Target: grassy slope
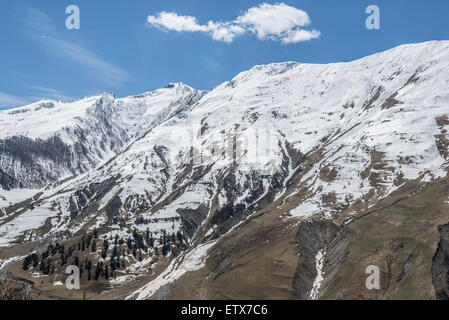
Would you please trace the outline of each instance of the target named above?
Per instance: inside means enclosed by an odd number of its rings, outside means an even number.
[[[439,241],[438,225],[445,224],[449,221],[449,212],[447,203],[449,186],[448,180],[439,180],[430,184],[415,194],[374,211],[349,224],[348,228],[353,232],[348,246],[349,254],[343,265],[334,278],[330,281],[323,299],[435,299],[435,294],[432,282],[431,266],[433,257]],[[381,290],[366,290],[365,283],[366,279],[365,268],[369,265],[377,265],[381,271]]]

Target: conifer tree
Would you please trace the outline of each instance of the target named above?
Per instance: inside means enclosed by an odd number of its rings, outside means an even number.
[[[103,248],[107,250],[109,247],[109,241],[106,239],[104,239],[103,244]]]
[[[177,241],[180,243],[184,242],[183,241],[182,235],[180,231],[177,231]]]
[[[96,269],[95,272],[94,279],[97,281],[98,280],[100,276],[102,271],[101,268],[100,263],[97,263]]]
[[[24,259],[22,267],[24,271],[25,270],[28,270],[31,263],[31,258],[32,257],[28,256]]]
[[[104,276],[105,280],[108,280],[109,278],[109,269],[107,265],[105,267]]]
[[[91,260],[88,260],[87,264],[86,265],[86,269],[89,271],[91,271],[92,264]]]
[[[61,266],[64,266],[67,262],[67,256],[64,254],[62,254],[61,257]]]

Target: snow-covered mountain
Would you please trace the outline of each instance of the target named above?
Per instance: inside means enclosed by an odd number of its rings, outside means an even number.
[[[66,241],[96,228],[114,236],[126,228],[155,233],[161,230],[182,233],[188,247],[176,255],[160,276],[127,297],[143,299],[157,296],[162,288],[182,280],[184,274],[204,269],[207,253],[230,250],[226,241],[245,227],[260,216],[274,217],[260,224],[260,228],[276,229],[279,223],[288,226],[285,230],[303,228],[302,221],[321,219],[347,224],[413,183],[415,192],[447,175],[449,108],[449,41],[437,41],[403,46],[352,62],[317,65],[292,62],[256,66],[208,92],[198,91],[183,84],[175,84],[138,96],[119,99],[108,93],[71,102],[46,101],[0,113],[0,245],[8,247],[44,239]],[[321,268],[329,245],[324,243],[314,245],[308,253],[319,256]],[[317,281],[310,281],[307,291],[319,298]],[[216,267],[223,273],[234,269],[231,265]]]
[[[144,135],[153,128],[196,102],[204,94],[183,84],[169,84],[165,89],[155,90],[141,95],[119,99],[108,93],[68,102],[52,101],[41,101],[25,107],[0,112],[0,184],[3,190],[22,188],[43,188],[50,184],[78,175],[101,164],[122,151],[133,141]]]

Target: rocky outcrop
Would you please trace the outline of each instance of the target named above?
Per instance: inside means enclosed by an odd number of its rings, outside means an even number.
[[[325,280],[332,276],[335,272],[327,273],[326,271],[335,270],[341,262],[342,258],[344,257],[345,245],[340,241],[339,232],[342,228],[333,223],[331,220],[318,220],[314,221],[307,221],[300,224],[298,228],[297,237],[297,241],[299,248],[299,260],[295,277],[293,284],[298,298],[304,300],[311,298],[310,294],[315,280],[317,276],[316,259],[318,253],[321,252],[324,256],[324,265],[323,269],[325,277]]]
[[[432,262],[432,274],[434,289],[435,287],[436,298],[440,300],[449,300],[449,224],[445,225],[442,225],[437,228],[440,234],[440,241],[436,252]]]

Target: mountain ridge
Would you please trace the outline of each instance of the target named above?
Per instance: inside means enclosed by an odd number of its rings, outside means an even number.
[[[401,46],[351,62],[323,65],[288,62],[256,66],[207,92],[195,90],[185,85],[174,93],[171,87],[136,96],[117,98],[108,95],[84,109],[92,118],[92,125],[83,127],[76,137],[82,137],[101,121],[106,142],[110,143],[121,137],[120,147],[103,155],[103,163],[97,160],[89,167],[74,173],[70,179],[48,178],[50,185],[28,185],[40,195],[27,202],[14,197],[14,179],[27,181],[27,174],[17,176],[17,170],[6,173],[1,191],[0,246],[10,248],[21,247],[49,239],[63,242],[87,235],[95,229],[104,237],[126,236],[126,230],[160,235],[169,232],[182,235],[183,240],[171,245],[167,259],[155,260],[146,252],[143,267],[166,264],[149,284],[128,292],[126,297],[144,299],[176,295],[172,288],[183,282],[189,288],[199,286],[185,277],[185,273],[198,275],[205,296],[220,297],[211,293],[219,283],[232,297],[257,296],[257,278],[244,279],[237,265],[254,265],[239,254],[237,238],[242,244],[242,250],[271,271],[274,257],[261,248],[265,242],[279,250],[285,245],[286,255],[278,265],[283,270],[278,281],[289,288],[282,292],[274,282],[271,288],[284,297],[318,298],[326,294],[321,288],[335,288],[332,280],[347,257],[340,250],[350,236],[338,237],[346,225],[355,226],[364,214],[401,194],[408,197],[445,178],[447,174],[449,140],[447,135],[449,94],[446,89],[449,82],[449,40]],[[205,280],[210,274],[225,279],[233,275],[249,286],[234,290],[215,278]],[[102,149],[94,133],[89,139],[76,140],[90,147],[89,157]],[[322,285],[315,281],[314,260],[323,260],[325,278]],[[7,159],[1,147],[4,135],[0,129],[0,160]],[[139,276],[129,276],[130,283],[139,283]],[[0,113],[0,121],[6,121],[7,113]],[[340,267],[331,272],[327,267],[334,264]],[[307,239],[320,239],[317,245]],[[336,238],[339,250],[332,247]],[[21,115],[13,115],[19,124]],[[138,260],[130,266],[142,265]],[[298,252],[308,258],[298,258]]]

